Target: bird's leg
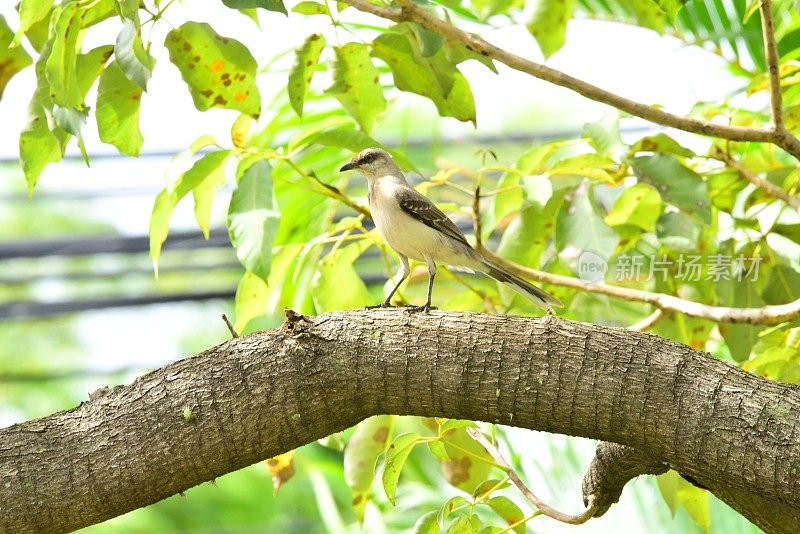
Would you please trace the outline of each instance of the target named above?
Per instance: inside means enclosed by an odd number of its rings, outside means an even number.
[[[366,309],[383,308],[392,307],[390,302],[392,297],[397,290],[410,273],[410,269],[407,257],[399,254],[401,265],[400,271],[398,271],[397,277],[397,281],[393,288],[385,299],[381,304],[377,305],[366,306]]]
[[[410,310],[415,311],[423,311],[426,313],[432,309],[438,309],[435,307],[431,306],[432,295],[432,291],[435,277],[436,273],[436,266],[432,259],[426,258],[428,266],[428,272],[429,276],[428,283],[427,297],[425,305],[421,306],[414,306],[410,307]]]

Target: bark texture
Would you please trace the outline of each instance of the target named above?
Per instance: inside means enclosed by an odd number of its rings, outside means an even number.
[[[663,462],[710,489],[769,532],[790,532],[796,527],[800,505],[800,388],[758,378],[688,347],[650,334],[567,321],[550,316],[539,319],[464,313],[412,314],[398,308],[339,312],[308,318],[292,314],[281,328],[235,339],[141,377],[129,386],[104,390],[74,409],[0,430],[0,532],[59,532],[77,529],[155,502],[193,486],[339,431],[375,414],[421,415],[480,420],[619,443],[637,450],[647,465]],[[626,464],[625,476],[637,474]]]

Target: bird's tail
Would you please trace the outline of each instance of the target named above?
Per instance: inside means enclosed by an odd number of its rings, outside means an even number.
[[[563,307],[563,304],[557,299],[551,295],[535,286],[518,276],[509,272],[501,267],[484,258],[480,258],[483,267],[482,271],[489,276],[508,285],[512,288],[538,305],[548,310],[552,310],[552,307]]]

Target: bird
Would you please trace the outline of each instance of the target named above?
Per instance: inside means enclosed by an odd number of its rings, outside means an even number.
[[[411,186],[398,166],[385,150],[373,147],[362,150],[353,156],[351,160],[340,168],[340,172],[358,170],[368,180],[368,202],[373,221],[378,231],[388,245],[399,256],[400,266],[394,287],[379,307],[391,307],[391,298],[410,273],[409,258],[427,264],[428,276],[427,299],[425,305],[410,307],[425,312],[435,308],[431,306],[433,286],[438,263],[458,268],[481,272],[498,281],[506,284],[552,314],[552,306],[564,306],[559,300],[497,264],[472,247],[456,224],[450,219],[426,197]]]

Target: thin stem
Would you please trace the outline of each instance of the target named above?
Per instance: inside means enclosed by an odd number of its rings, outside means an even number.
[[[593,517],[597,510],[593,503],[590,502],[589,506],[583,513],[576,515],[572,515],[561,512],[548,505],[539,498],[528,488],[510,465],[505,460],[502,456],[497,447],[490,443],[482,433],[477,428],[467,428],[467,432],[488,452],[507,474],[509,478],[522,494],[544,515],[561,522],[576,525],[584,523]]]
[[[799,212],[800,212],[800,197],[791,194],[780,187],[754,173],[740,162],[732,157],[724,151],[718,149],[709,156],[712,158],[724,162],[727,166],[733,168],[739,173],[741,177],[763,190],[768,194],[783,201]]]

